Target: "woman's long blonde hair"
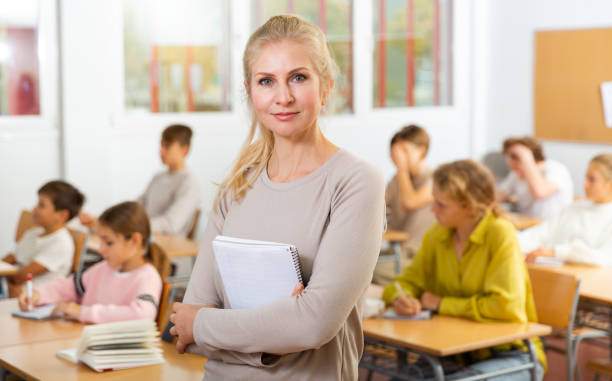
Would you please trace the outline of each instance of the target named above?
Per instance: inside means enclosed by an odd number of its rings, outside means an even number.
[[[243,66],[244,78],[247,89],[251,88],[252,70],[252,64],[263,47],[267,44],[287,40],[299,43],[309,50],[311,60],[320,81],[321,91],[321,97],[330,92],[330,86],[337,70],[324,34],[317,26],[294,15],[278,15],[271,18],[250,36],[243,55]],[[226,192],[231,192],[233,201],[240,201],[252,185],[251,181],[257,178],[265,168],[274,148],[274,134],[258,122],[254,110],[251,114],[252,123],[249,132],[236,161],[230,173],[220,184],[214,203],[214,210],[217,210],[220,199],[225,196]],[[259,136],[254,141],[258,124],[259,126]],[[251,107],[250,89],[247,95]]]
[[[496,216],[500,216],[501,212],[495,205],[495,187],[493,175],[488,168],[481,164],[472,160],[466,159],[444,164],[437,168],[433,175],[434,185],[448,197],[462,207],[473,211],[475,217],[482,218],[487,211],[492,210]]]

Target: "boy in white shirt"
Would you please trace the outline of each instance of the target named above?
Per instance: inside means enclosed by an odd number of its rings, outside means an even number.
[[[15,247],[14,253],[9,254],[3,258],[6,263],[15,264],[19,267],[18,273],[8,278],[10,298],[19,295],[22,285],[26,282],[29,272],[33,277],[33,282],[35,286],[56,278],[67,276],[71,270],[75,248],[73,239],[65,226],[66,222],[78,214],[86,198],[78,190],[71,185],[63,181],[52,181],[43,185],[38,191],[38,202],[33,211],[33,219],[36,226],[26,231]]]
[[[498,187],[498,193],[496,197],[498,202],[510,202],[515,204],[517,212],[539,218],[547,218],[557,213],[565,206],[570,204],[573,199],[573,183],[568,170],[563,164],[553,160],[545,159],[541,145],[538,141],[530,137],[510,138],[504,141],[503,150],[506,160],[511,171]]]

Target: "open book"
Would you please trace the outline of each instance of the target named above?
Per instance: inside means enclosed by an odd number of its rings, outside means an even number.
[[[159,346],[159,333],[155,323],[151,320],[133,320],[131,321],[117,322],[86,326],[83,330],[77,348],[58,351],[56,356],[75,363],[82,362],[98,372],[157,364],[163,362],[162,350]]]
[[[226,293],[232,309],[245,309],[254,308],[273,303],[280,299],[290,297],[297,283],[303,283],[301,270],[297,248],[292,245],[270,242],[241,239],[224,236],[217,236],[212,244],[215,257]]]

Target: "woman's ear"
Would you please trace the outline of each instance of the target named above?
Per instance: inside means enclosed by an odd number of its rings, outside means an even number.
[[[328,85],[322,92],[321,97],[321,103],[323,106],[326,105],[329,96],[334,85],[334,80],[333,78],[329,80]]]
[[[247,81],[245,79],[243,82],[243,85],[245,89],[247,95],[251,94],[249,92],[249,85]]]

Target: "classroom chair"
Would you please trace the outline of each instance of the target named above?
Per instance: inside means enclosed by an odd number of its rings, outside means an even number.
[[[595,373],[594,381],[599,381],[600,374],[609,379],[612,379],[612,361],[608,359],[597,359],[587,362],[587,368],[591,370]]]
[[[171,295],[173,284],[169,282],[163,282],[162,290],[160,298],[159,305],[158,315],[156,320],[160,331],[165,327],[168,321],[171,312],[170,308],[171,302],[169,299]]]
[[[187,238],[193,240],[194,238],[199,219],[199,218],[201,211],[200,209],[197,209],[194,213],[192,224],[188,233]]]
[[[577,351],[580,340],[607,336],[606,332],[588,328],[574,328],[574,322],[579,296],[580,280],[574,275],[561,273],[541,268],[529,268],[529,274],[531,281],[538,319],[539,323],[546,324],[564,332],[566,343],[566,349],[553,346],[547,346],[548,349],[566,354],[567,362],[567,381],[580,380],[580,375],[576,368]]]
[[[15,237],[15,241],[18,242],[26,231],[35,226],[33,219],[33,213],[29,210],[22,210],[17,226]]]
[[[82,231],[72,229],[68,228],[68,230],[71,235],[74,242],[75,252],[74,251],[72,271],[76,273],[80,269],[81,265],[81,259],[83,255],[86,248],[86,243],[88,238],[88,234]]]

